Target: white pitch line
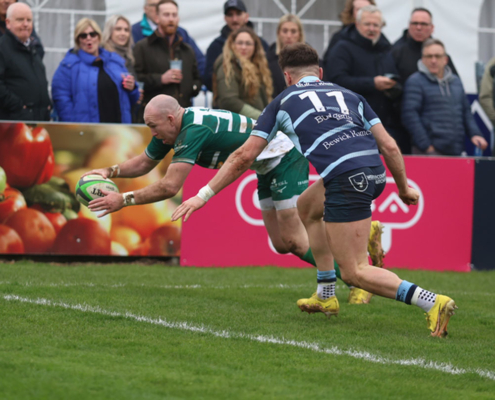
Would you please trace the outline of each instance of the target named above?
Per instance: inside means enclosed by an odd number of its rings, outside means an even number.
[[[235,285],[206,285],[200,284],[178,285],[152,285],[142,284],[124,283],[106,284],[87,282],[60,282],[56,283],[44,282],[20,282],[0,281],[0,285],[14,285],[26,287],[97,287],[110,288],[133,287],[137,287],[154,288],[170,290],[175,289],[210,289],[217,290],[240,289],[295,289],[308,288],[312,284],[299,284],[295,285],[283,284],[267,285],[257,284]],[[449,291],[448,295],[479,296],[495,297],[495,292],[481,292]],[[347,289],[347,286],[343,284],[337,284],[335,289]],[[428,288],[434,292],[443,292],[440,290],[436,290]]]
[[[495,372],[479,369],[468,369],[456,367],[448,363],[440,363],[419,358],[413,359],[396,360],[369,353],[364,351],[348,350],[342,350],[335,346],[328,348],[322,347],[317,343],[312,343],[262,335],[252,335],[241,333],[231,332],[227,330],[219,331],[200,325],[194,325],[187,322],[170,322],[161,318],[151,318],[134,314],[129,312],[122,313],[109,311],[103,309],[99,307],[95,307],[85,304],[77,304],[73,305],[63,302],[53,302],[50,300],[41,298],[35,299],[26,298],[11,294],[2,296],[4,300],[48,306],[53,307],[59,307],[67,309],[98,314],[113,317],[123,317],[140,322],[162,326],[167,328],[176,329],[187,331],[204,333],[223,338],[240,338],[262,343],[267,343],[290,346],[309,350],[320,353],[342,356],[348,356],[353,358],[375,363],[390,365],[413,366],[429,370],[433,370],[453,375],[474,374],[487,379],[495,381]]]
[[[26,287],[75,287],[79,286],[90,287],[107,287],[111,288],[128,287],[140,287],[166,289],[214,289],[218,290],[231,289],[250,289],[254,288],[279,289],[295,289],[308,287],[308,284],[289,285],[285,284],[267,285],[248,284],[244,285],[217,285],[211,286],[198,284],[182,285],[158,285],[136,284],[119,283],[115,284],[104,284],[88,282],[68,282],[50,283],[18,282],[0,281],[0,285],[16,285]],[[348,286],[342,285],[336,285],[336,289],[345,288]]]

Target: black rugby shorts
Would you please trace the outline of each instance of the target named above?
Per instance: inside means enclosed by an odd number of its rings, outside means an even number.
[[[380,166],[359,168],[342,174],[332,179],[326,184],[324,220],[327,222],[351,222],[366,219],[371,217],[371,202],[383,192],[386,182],[385,166]]]

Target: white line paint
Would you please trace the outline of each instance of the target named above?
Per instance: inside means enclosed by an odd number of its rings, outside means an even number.
[[[154,288],[170,290],[178,289],[182,290],[193,289],[225,290],[234,289],[279,289],[288,290],[305,288],[314,289],[311,283],[294,285],[284,284],[269,285],[257,284],[235,285],[206,285],[200,284],[178,285],[155,285],[127,283],[104,284],[89,282],[22,282],[0,281],[0,286],[5,285],[12,285],[26,287],[93,287],[114,288],[135,287]],[[469,296],[480,296],[495,297],[495,293],[485,292],[448,291],[448,295],[452,296],[456,295]],[[337,284],[335,289],[347,289],[348,287],[343,284]],[[438,293],[442,293],[442,290],[438,290],[430,287],[429,290]]]
[[[18,282],[0,281],[0,285],[14,285],[26,287],[95,287],[107,287],[111,288],[130,287],[140,287],[166,289],[215,289],[219,290],[230,289],[250,289],[255,288],[278,289],[292,289],[307,288],[309,284],[289,285],[285,284],[269,285],[258,285],[254,284],[240,285],[211,285],[213,286],[199,284],[183,285],[159,285],[137,284],[118,283],[116,284],[103,284],[88,282],[60,282],[56,283],[30,282]],[[347,288],[345,285],[336,285],[336,289]]]
[[[140,322],[161,326],[172,329],[177,329],[186,331],[210,334],[216,337],[227,338],[240,338],[262,343],[268,343],[295,347],[310,350],[319,353],[341,356],[348,356],[353,358],[375,363],[390,365],[413,366],[429,370],[437,371],[453,375],[474,374],[487,379],[495,381],[495,372],[479,369],[467,369],[454,366],[449,363],[440,363],[419,358],[400,360],[396,360],[369,353],[364,351],[348,350],[342,350],[335,346],[328,348],[322,347],[317,343],[289,340],[272,336],[258,335],[250,335],[242,333],[231,332],[227,330],[219,331],[200,325],[194,325],[187,322],[171,322],[161,318],[151,318],[134,314],[129,312],[122,313],[105,310],[99,307],[95,307],[85,304],[77,304],[73,305],[63,302],[54,302],[44,298],[32,299],[18,296],[12,295],[4,295],[3,299],[7,301],[15,301],[52,307],[59,307],[72,310],[103,315],[113,317],[123,317]]]

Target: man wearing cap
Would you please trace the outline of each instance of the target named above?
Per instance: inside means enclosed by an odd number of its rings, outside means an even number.
[[[230,33],[246,25],[253,29],[253,25],[249,20],[249,15],[247,12],[247,8],[242,0],[229,0],[224,3],[224,17],[226,24],[221,31],[221,35],[214,40],[207,49],[206,58],[206,66],[203,78],[203,82],[209,90],[212,90],[212,76],[214,63],[220,54],[222,53],[223,47]],[[267,42],[262,38],[260,37],[265,52],[268,50],[269,46]]]

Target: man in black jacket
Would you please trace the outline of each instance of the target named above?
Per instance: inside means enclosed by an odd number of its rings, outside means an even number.
[[[253,29],[253,25],[249,20],[249,15],[247,12],[247,8],[242,0],[227,0],[224,5],[224,17],[226,24],[221,31],[221,35],[214,40],[207,49],[205,73],[203,77],[203,82],[211,92],[212,88],[212,82],[213,66],[216,60],[223,51],[223,47],[230,33],[244,26],[247,26]],[[260,37],[261,42],[266,53],[270,47],[265,40]]]
[[[381,32],[383,24],[382,15],[379,9],[375,6],[370,5],[360,9],[357,15],[356,25],[351,25],[342,31],[342,38],[332,49],[326,61],[327,68],[326,73],[328,80],[363,96],[374,110],[386,128],[396,140],[401,131],[401,125],[394,108],[395,97],[401,94],[396,81],[397,73],[393,59],[390,53],[391,46],[388,40]]]
[[[0,38],[4,35],[6,31],[6,23],[5,21],[6,17],[6,13],[9,6],[18,0],[0,0]],[[36,50],[40,55],[43,60],[44,54],[44,49],[40,39],[37,34],[33,26],[32,36],[37,39],[36,42]]]
[[[409,76],[418,71],[418,62],[422,56],[422,46],[425,41],[430,38],[434,30],[434,26],[432,22],[432,15],[430,11],[422,7],[413,9],[409,23],[409,28],[405,30],[402,37],[393,44],[392,52],[402,83],[406,81]],[[451,69],[453,74],[458,75],[450,57],[448,57],[448,65]]]
[[[46,121],[50,119],[51,102],[48,93],[48,84],[42,58],[37,49],[37,39],[32,36],[33,24],[32,12],[29,6],[23,3],[15,3],[9,6],[6,16],[6,32],[0,39],[0,119],[7,120],[42,121]]]

